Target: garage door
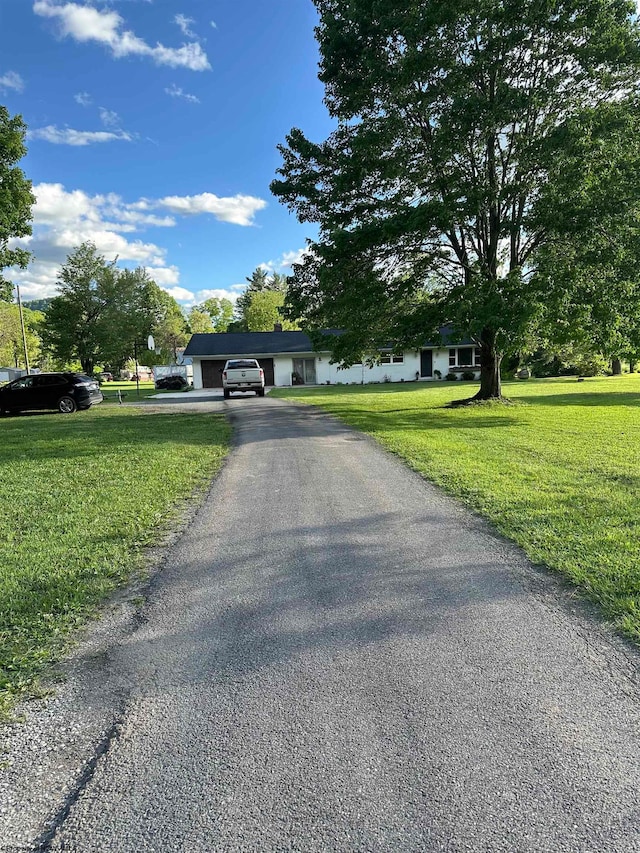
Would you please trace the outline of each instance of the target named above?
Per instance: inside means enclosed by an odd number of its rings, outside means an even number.
[[[222,371],[226,363],[227,359],[213,359],[211,360],[203,360],[201,364],[202,368],[202,379],[204,388],[222,388]],[[259,363],[264,371],[266,386],[274,386],[274,365],[273,358],[260,358]],[[239,359],[244,356],[238,356]]]
[[[221,360],[202,360],[202,379],[204,388],[222,388],[222,371],[226,363],[226,359]]]

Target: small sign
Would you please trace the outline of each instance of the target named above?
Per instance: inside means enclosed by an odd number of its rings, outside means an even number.
[[[153,351],[155,350],[155,343],[154,339],[152,335],[149,335],[148,340],[148,350]]]

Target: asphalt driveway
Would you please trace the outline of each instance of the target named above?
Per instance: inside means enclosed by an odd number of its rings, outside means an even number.
[[[275,400],[247,398],[212,404],[228,410],[236,428],[236,446],[199,512],[170,551],[140,616],[133,614],[120,633],[99,632],[55,700],[34,711],[23,731],[6,742],[10,765],[0,790],[1,850],[110,851],[435,851],[640,851],[640,713],[637,654],[592,621],[570,594],[474,517],[369,441],[315,410]]]

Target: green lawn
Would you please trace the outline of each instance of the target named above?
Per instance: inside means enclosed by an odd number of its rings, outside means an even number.
[[[219,469],[228,447],[229,428],[221,415],[151,413],[141,408],[100,405],[72,415],[34,414],[0,419],[0,715],[8,711],[16,694],[33,689],[39,671],[62,651],[69,631],[84,620],[116,585],[123,583],[144,565],[143,545],[157,540],[176,518],[176,508]]]
[[[100,389],[105,397],[105,402],[111,403],[112,402],[118,403],[117,394],[119,390],[123,397],[123,402],[134,402],[151,397],[168,393],[180,393],[175,391],[161,390],[156,389],[154,381],[141,381],[137,389],[135,381],[113,381],[101,383]],[[182,393],[189,394],[191,389]]]
[[[322,407],[372,437],[407,461],[409,465],[490,519],[501,532],[521,545],[535,563],[544,563],[564,574],[601,606],[607,617],[624,633],[640,643],[640,375],[578,380],[571,378],[505,383],[504,392],[515,405],[486,404],[460,409],[443,408],[449,401],[470,395],[476,389],[472,382],[335,387],[277,390],[271,396],[289,397]]]

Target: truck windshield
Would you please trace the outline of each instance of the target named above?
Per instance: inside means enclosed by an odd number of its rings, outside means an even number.
[[[240,369],[255,368],[259,367],[257,360],[246,360],[230,360],[227,364],[227,369]]]

